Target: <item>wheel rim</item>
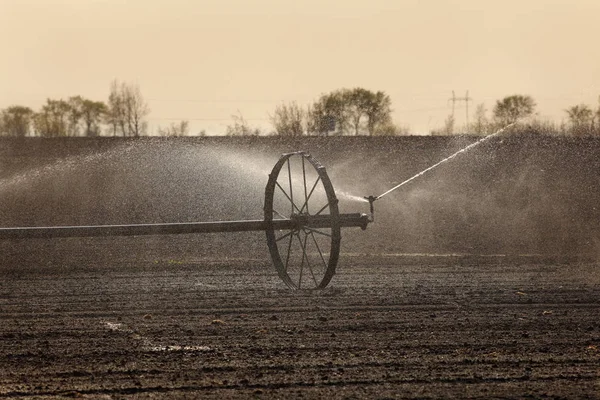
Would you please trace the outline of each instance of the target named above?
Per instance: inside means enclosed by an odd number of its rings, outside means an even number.
[[[267,242],[274,265],[280,277],[288,287],[295,289],[321,289],[327,286],[334,274],[339,256],[341,235],[340,234],[338,202],[333,187],[324,167],[309,154],[302,152],[283,154],[270,173],[265,192],[265,214]],[[295,227],[287,230],[274,230],[271,221],[285,219],[295,220],[311,216],[318,216],[327,220],[326,228],[317,228],[310,226],[310,222],[299,224]]]

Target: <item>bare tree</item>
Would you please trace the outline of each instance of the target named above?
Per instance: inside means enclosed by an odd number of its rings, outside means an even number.
[[[138,137],[147,133],[147,123],[143,120],[149,113],[149,109],[142,96],[139,87],[136,85],[127,85],[123,84],[122,90],[124,98],[124,103],[126,112],[129,135],[130,136]]]
[[[149,109],[141,94],[139,86],[132,84],[120,83],[115,79],[111,84],[108,105],[108,110],[106,114],[106,121],[109,125],[113,136],[117,135],[138,137],[147,133],[147,123],[144,118],[149,114]]]
[[[438,128],[434,129],[431,131],[431,135],[436,136],[446,136],[453,135],[455,128],[455,119],[453,115],[449,114],[445,120],[444,122],[444,126],[442,128]]]
[[[297,103],[293,102],[291,103],[278,105],[273,114],[268,116],[275,130],[275,133],[280,136],[302,136],[305,131],[307,112],[300,107]]]
[[[483,103],[476,105],[475,114],[475,120],[473,126],[475,133],[481,135],[487,134],[489,125],[486,115],[487,109],[486,111],[485,105]]]
[[[453,134],[454,133],[455,123],[455,119],[453,115],[449,115],[446,119],[445,121],[443,130],[443,134],[448,135],[448,136]]]
[[[242,114],[238,110],[238,115],[232,115],[233,124],[226,127],[226,136],[256,136],[260,135],[260,129],[256,128],[251,128],[247,121],[243,118]]]
[[[16,106],[11,106],[0,112],[0,134],[8,136],[23,137],[27,136],[29,134],[33,115],[33,111],[27,107],[14,105]]]
[[[569,118],[571,125],[571,133],[576,136],[590,134],[593,129],[593,124],[594,112],[586,105],[582,104],[573,106],[565,110]]]
[[[166,136],[170,137],[183,136],[187,136],[189,133],[189,121],[181,121],[178,123],[171,123],[167,128],[158,127],[157,131],[159,136]]]
[[[592,120],[592,130],[594,134],[599,135],[600,135],[600,95],[598,98],[598,107]]]
[[[109,125],[112,136],[116,136],[120,133],[124,135],[125,130],[124,119],[122,115],[123,110],[122,101],[119,88],[119,84],[117,80],[113,80],[110,86],[110,90],[105,118],[105,122]]]

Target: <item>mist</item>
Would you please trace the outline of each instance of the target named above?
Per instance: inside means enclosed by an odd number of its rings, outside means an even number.
[[[35,141],[35,146],[23,146],[17,141],[7,140],[3,156],[6,161],[0,183],[0,216],[5,226],[89,225],[262,219],[265,185],[270,171],[281,153],[299,150],[310,151],[326,167],[339,198],[340,211],[368,213],[368,204],[362,200],[364,196],[380,194],[479,139],[475,137],[407,137],[403,138],[306,138],[285,140],[278,138],[199,138],[195,139],[87,140]],[[347,229],[343,231],[342,251],[366,253],[496,254],[511,255],[575,255],[596,256],[600,253],[599,166],[598,153],[600,141],[593,139],[575,139],[527,136],[513,132],[490,140],[462,154],[375,202],[375,221],[366,231]],[[237,250],[264,248],[263,236],[259,233],[202,237],[194,240],[216,246],[229,246],[231,236]]]

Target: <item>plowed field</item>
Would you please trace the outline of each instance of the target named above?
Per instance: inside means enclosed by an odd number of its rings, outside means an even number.
[[[600,140],[596,138],[566,138],[511,134],[491,139],[376,203],[376,221],[365,231],[345,228],[337,273],[324,291],[288,290],[273,270],[263,232],[145,237],[0,240],[0,397],[51,398],[341,398],[600,398]],[[263,219],[264,189],[270,170],[282,152],[308,150],[326,165],[344,212],[367,212],[368,205],[351,199],[383,192],[475,141],[477,137],[319,138],[142,138],[2,139],[0,149],[0,227],[153,223]]]
[[[451,398],[599,398],[600,392],[600,266],[598,262],[530,257],[407,256],[395,254],[361,255],[345,253],[330,287],[323,291],[291,291],[284,288],[266,258],[160,259],[110,263],[60,264],[3,267],[0,285],[0,397],[169,398]]]

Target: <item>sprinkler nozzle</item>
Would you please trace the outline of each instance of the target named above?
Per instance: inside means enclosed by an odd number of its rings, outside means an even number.
[[[370,208],[370,222],[374,222],[374,203],[378,198],[378,197],[371,195],[372,196],[364,197],[364,199],[365,199],[369,202]]]

